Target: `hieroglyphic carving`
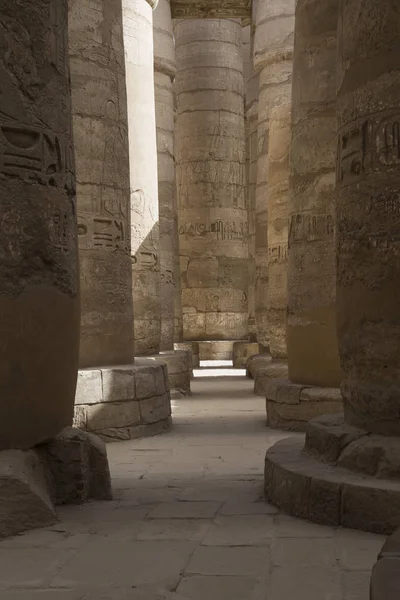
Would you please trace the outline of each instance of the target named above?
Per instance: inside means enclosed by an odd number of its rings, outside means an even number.
[[[78,217],[78,236],[80,249],[107,249],[115,251],[122,250],[120,251],[127,252],[129,248],[129,244],[127,228],[127,224],[125,220],[112,218],[107,218],[100,215],[96,216],[81,213]]]
[[[188,2],[187,0],[172,0],[171,5],[172,19],[193,18],[213,18],[217,19],[232,18],[251,18],[252,4],[251,0],[218,0],[218,3],[214,0],[192,0]]]
[[[51,57],[52,63],[60,74],[65,75],[67,67],[68,54],[67,45],[67,37],[63,34],[67,26],[67,0],[57,0],[59,1],[50,4],[51,18],[50,43]]]
[[[183,236],[184,235],[193,238],[200,238],[210,234],[218,241],[239,240],[247,240],[247,222],[241,221],[237,222],[233,221],[226,221],[219,220],[209,223],[196,223],[186,222],[179,227],[179,235]]]
[[[291,215],[289,229],[289,244],[290,246],[298,242],[306,242],[319,241],[334,236],[334,219],[332,215],[322,214],[313,214],[308,212],[306,213],[299,213]]]
[[[268,247],[269,262],[270,264],[287,262],[288,256],[288,244],[277,244],[273,245]]]

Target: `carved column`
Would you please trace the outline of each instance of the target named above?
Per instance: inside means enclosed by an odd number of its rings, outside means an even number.
[[[269,269],[268,250],[268,162],[269,124],[271,109],[291,101],[293,39],[294,25],[294,0],[272,0],[267,2],[258,2],[256,9],[256,28],[254,46],[254,66],[259,75],[258,130],[258,163],[257,168],[256,211],[256,321],[257,337],[259,342],[265,345],[269,345],[268,303],[268,273]]]
[[[290,230],[288,289],[288,349],[289,377],[293,382],[319,386],[338,387],[341,379],[336,328],[335,207],[336,136],[336,31],[338,0],[331,0],[320,7],[317,0],[299,0],[296,10],[293,95],[293,123],[291,161]]]
[[[130,174],[131,204],[131,250],[133,266],[133,292],[135,355],[150,355],[158,352],[160,348],[161,319],[160,312],[160,277],[158,193],[154,82],[153,19],[152,6],[156,3],[144,0],[122,0],[128,113]]]
[[[0,448],[28,448],[57,435],[64,427],[72,424],[78,360],[79,332],[79,301],[75,183],[71,129],[66,0],[43,0],[39,3],[27,2],[17,8],[7,0],[0,0],[0,88],[1,106],[0,129],[0,198],[1,202],[0,295],[1,333],[0,340]]]
[[[248,290],[248,222],[244,180],[244,133],[243,70],[241,50],[241,23],[233,20],[204,20],[179,21],[175,28],[177,64],[176,89],[178,111],[176,129],[176,149],[179,211],[179,225],[184,321],[184,339],[189,340],[223,340],[246,339],[248,334],[247,294]]]
[[[179,272],[176,268],[179,258],[179,247],[177,225],[177,209],[175,176],[174,139],[174,102],[172,84],[176,72],[175,57],[175,49],[172,29],[171,10],[169,0],[161,0],[154,13],[153,27],[154,37],[154,65],[158,166],[158,188],[160,227],[160,274],[161,278],[160,287],[161,311],[161,350],[169,350],[173,349],[175,321],[176,295],[180,298],[181,292]]]
[[[82,301],[80,356],[80,368],[133,363],[133,336],[132,279],[130,249],[130,206],[127,116],[121,0],[109,0],[105,6],[101,0],[83,3],[79,0],[69,0],[69,45],[71,72],[72,103],[77,179],[77,202]]]
[[[399,291],[400,287],[399,235],[400,227],[400,124],[399,113],[400,91],[400,68],[398,59],[400,48],[400,6],[391,0],[365,0],[362,13],[357,10],[358,3],[354,0],[341,4],[339,23],[338,117],[339,136],[337,240],[337,281],[338,329],[341,361],[344,372],[342,387],[346,421],[371,432],[386,435],[400,435],[400,374],[399,370],[400,334]]]

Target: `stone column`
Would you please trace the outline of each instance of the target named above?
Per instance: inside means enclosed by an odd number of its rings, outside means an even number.
[[[294,18],[294,6],[295,0],[272,0],[267,2],[258,2],[256,9],[256,27],[254,45],[254,66],[259,75],[258,128],[258,152],[256,202],[256,232],[255,236],[256,256],[256,290],[255,303],[257,338],[259,343],[269,346],[268,301],[268,273],[269,269],[268,254],[268,157],[270,112],[273,108],[291,101]]]
[[[153,25],[154,41],[154,68],[158,169],[158,186],[160,233],[160,288],[161,310],[161,331],[160,350],[172,350],[174,341],[175,313],[175,296],[181,294],[180,279],[176,280],[176,262],[179,255],[179,247],[177,227],[177,211],[175,175],[174,140],[174,104],[172,84],[176,72],[175,57],[175,49],[172,29],[171,10],[169,0],[161,0],[154,13]]]
[[[177,64],[176,88],[178,113],[176,128],[176,147],[182,287],[184,334],[185,340],[224,340],[247,339],[248,329],[247,295],[248,289],[248,222],[244,180],[244,129],[243,64],[241,52],[241,25],[240,21],[204,19],[177,22],[175,29]]]
[[[399,114],[400,96],[400,6],[391,0],[364,0],[361,11],[359,0],[325,3],[325,10],[331,9],[331,20],[323,10],[314,27],[325,53],[327,23],[334,20],[335,10],[339,7],[337,86],[337,123],[338,129],[336,247],[337,275],[337,311],[339,351],[344,374],[341,386],[345,410],[344,415],[327,415],[314,419],[308,424],[305,449],[300,439],[285,439],[266,452],[266,497],[292,514],[322,523],[390,534],[400,523],[400,377],[399,366],[400,344],[400,319],[398,293],[400,286],[399,240],[400,220],[400,124]],[[309,31],[311,15],[317,16],[316,3],[302,3],[310,6],[302,21]],[[312,82],[319,82],[319,90],[328,88],[314,75]],[[307,55],[316,63],[308,44]],[[324,65],[328,81],[332,71]],[[321,123],[317,131],[325,132]]]
[[[71,139],[71,111],[69,81],[67,24],[67,0],[43,0],[16,6],[7,0],[0,0],[0,88],[1,106],[0,129],[0,197],[1,201],[0,290],[1,335],[0,388],[1,399],[0,418],[0,448],[28,448],[55,436],[65,427],[72,424],[79,348],[79,299],[74,161]]]
[[[94,432],[106,440],[130,439],[170,428],[170,402],[166,372],[162,364],[144,359],[134,360],[134,329],[133,325],[130,208],[131,199],[129,174],[128,129],[122,10],[121,0],[93,0],[89,3],[71,0],[69,4],[69,31],[73,119],[78,186],[77,192],[78,204],[80,262],[83,300],[82,305],[81,360],[75,404],[75,424],[80,428]]]
[[[133,294],[135,354],[141,356],[157,353],[160,348],[161,318],[160,313],[160,271],[157,154],[155,115],[153,33],[153,19],[152,8],[156,2],[150,0],[122,0],[128,113],[131,207],[131,251],[133,266]]]
[[[69,45],[71,72],[72,103],[77,179],[77,202],[82,301],[80,356],[80,368],[104,365],[133,364],[133,336],[132,279],[130,249],[130,207],[127,114],[121,0],[109,0],[105,9],[101,0],[83,3],[79,0],[69,0]]]
[[[296,11],[296,31],[294,59],[292,146],[291,155],[290,232],[288,286],[288,345],[289,379],[295,383],[331,387],[339,386],[341,378],[336,330],[335,187],[336,155],[336,28],[338,0],[331,0],[321,9],[315,0],[299,0]]]

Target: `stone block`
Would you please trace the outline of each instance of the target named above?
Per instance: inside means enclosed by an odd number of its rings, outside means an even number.
[[[300,396],[304,388],[303,385],[294,384],[288,380],[278,379],[270,379],[265,381],[264,388],[266,399],[282,404],[300,404]]]
[[[75,397],[75,405],[84,404],[95,404],[102,401],[102,384],[101,369],[82,369],[78,371],[77,385]]]
[[[376,563],[373,569],[372,573],[370,589],[370,600],[398,600],[400,597],[400,556],[384,558]]]
[[[233,368],[246,368],[247,361],[251,356],[259,354],[260,349],[258,343],[242,342],[234,342],[233,347],[233,351],[232,355],[233,359]]]
[[[139,402],[141,419],[144,424],[153,423],[164,420],[171,415],[171,406],[169,393],[165,393],[164,395],[145,399]]]
[[[185,395],[190,393],[191,377],[191,370],[186,372],[169,375],[169,382],[171,390],[177,391],[181,391]]]
[[[48,488],[48,477],[43,464],[37,453],[33,451],[26,452],[14,450],[0,452],[0,539],[34,528],[52,525],[57,522],[57,518]]]
[[[273,360],[271,361],[262,363],[257,366],[253,367],[253,379],[255,380],[254,391],[255,394],[261,396],[266,397],[266,388],[271,380],[277,379],[282,380],[287,379],[288,373],[287,361]]]
[[[87,425],[87,413],[86,408],[88,408],[84,405],[75,405],[74,409],[73,426],[80,429],[86,429]]]
[[[219,360],[232,360],[233,345],[233,341],[226,341],[223,340],[219,341],[203,341],[199,342],[199,353],[200,361]]]
[[[337,414],[325,415],[313,419],[309,421],[306,432],[306,440],[305,451],[315,456],[318,460],[329,463],[335,463],[338,459],[342,451],[349,443],[362,437],[366,433],[348,425],[344,421],[343,413]]]
[[[325,388],[317,387],[303,386],[303,390],[301,391],[300,400],[306,402],[321,402],[325,401],[330,402],[337,402],[340,406],[342,403],[342,397],[341,392],[339,388]]]
[[[88,430],[96,432],[105,429],[131,426],[140,423],[140,414],[139,403],[136,401],[129,401],[114,403],[108,402],[87,407],[87,426]]]
[[[136,372],[136,393],[135,397],[139,400],[146,398],[153,397],[157,395],[157,390],[156,371],[158,370],[153,367],[147,366],[140,366]]]
[[[268,352],[260,353],[261,354],[251,356],[247,361],[246,366],[246,375],[250,378],[254,379],[257,372],[262,368],[270,364],[272,360],[272,358]]]
[[[374,476],[381,479],[400,479],[400,439],[396,437],[388,437],[377,435],[364,435],[355,440],[350,442],[343,450],[338,460],[338,465],[342,466],[348,469]]]
[[[127,366],[104,368],[101,369],[102,379],[102,396],[104,402],[111,401],[118,401],[131,400],[135,398],[135,371],[133,365],[127,365]]]
[[[305,432],[309,421],[314,418],[326,414],[336,414],[338,409],[338,402],[315,402],[317,403],[302,402],[298,405],[282,404],[267,400],[266,402],[267,410],[267,422],[270,427],[275,428],[279,428],[291,431]]]
[[[101,500],[108,500],[112,498],[110,474],[105,444],[97,437],[89,433],[68,426],[57,437],[47,443],[40,445],[37,450],[50,475],[49,480],[52,498],[56,504],[81,504],[91,498]]]
[[[395,554],[400,557],[400,529],[397,529],[392,535],[388,537],[383,546],[379,556],[383,557]]]

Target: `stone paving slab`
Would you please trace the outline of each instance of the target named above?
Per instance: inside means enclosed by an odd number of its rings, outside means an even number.
[[[367,600],[371,570],[385,539],[381,536],[314,524],[285,515],[262,499],[263,475],[263,458],[266,449],[288,434],[265,428],[264,400],[252,396],[252,380],[232,378],[211,377],[194,380],[192,399],[180,399],[174,414],[175,426],[171,433],[159,437],[109,444],[108,451],[113,477],[114,500],[108,503],[94,502],[79,507],[69,506],[59,509],[60,523],[0,542],[0,600]]]

